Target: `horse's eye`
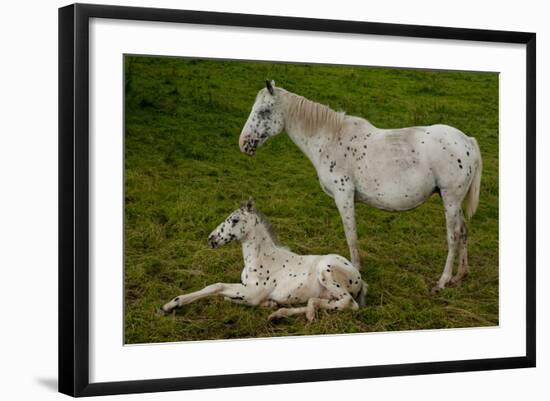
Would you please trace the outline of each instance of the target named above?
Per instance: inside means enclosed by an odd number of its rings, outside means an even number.
[[[232,221],[235,225],[236,224],[239,222],[239,219],[234,217],[233,219],[232,217]]]

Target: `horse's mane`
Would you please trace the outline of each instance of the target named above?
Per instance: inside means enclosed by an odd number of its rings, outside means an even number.
[[[334,133],[339,132],[344,124],[345,112],[336,112],[328,106],[309,100],[302,96],[284,90],[286,98],[286,115],[292,122],[300,125],[306,135],[312,135],[322,128],[327,128]]]

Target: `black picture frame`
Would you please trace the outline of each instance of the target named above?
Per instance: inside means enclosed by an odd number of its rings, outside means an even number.
[[[535,149],[536,93],[536,34],[532,33],[349,21],[163,9],[81,4],[74,4],[59,9],[59,391],[72,396],[85,396],[243,386],[411,375],[535,367],[536,362],[535,273],[536,215]],[[501,358],[338,368],[273,372],[94,383],[89,382],[89,226],[89,69],[89,23],[91,18],[151,21],[260,28],[378,35],[523,44],[526,48],[526,186],[526,352],[524,356]]]

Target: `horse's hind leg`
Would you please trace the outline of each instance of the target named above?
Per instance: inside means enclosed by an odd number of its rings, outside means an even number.
[[[441,194],[445,209],[448,249],[448,254],[443,272],[438,282],[432,289],[432,293],[436,293],[445,287],[447,283],[451,280],[455,254],[456,254],[460,239],[461,228],[464,224],[464,220],[461,207],[461,203],[457,197],[445,190],[441,190]]]
[[[456,275],[451,278],[451,284],[455,286],[459,286],[464,278],[468,275],[469,271],[468,259],[467,246],[467,239],[468,233],[465,221],[462,218],[462,223],[460,231],[458,250],[459,260],[458,270]]]

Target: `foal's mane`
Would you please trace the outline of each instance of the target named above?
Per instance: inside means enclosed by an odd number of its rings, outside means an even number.
[[[285,90],[284,92],[286,99],[286,116],[293,122],[301,125],[305,134],[310,136],[314,134],[321,128],[327,128],[335,134],[339,132],[344,124],[345,112],[336,112],[328,106],[312,101],[304,97]]]
[[[259,222],[263,225],[266,230],[267,234],[268,234],[275,245],[279,246],[280,244],[278,237],[271,223],[264,214],[257,210],[254,210],[252,213],[258,218]]]

